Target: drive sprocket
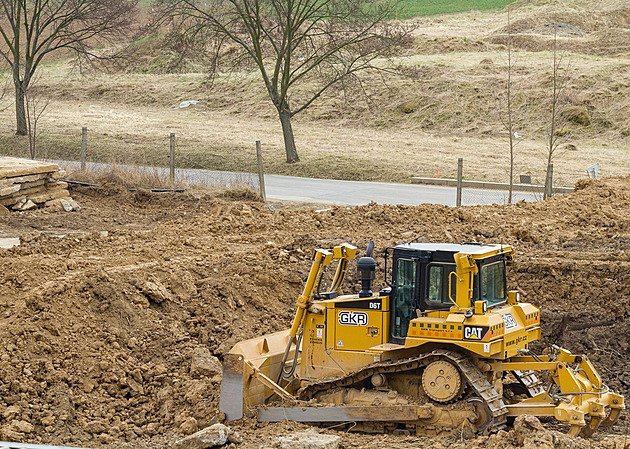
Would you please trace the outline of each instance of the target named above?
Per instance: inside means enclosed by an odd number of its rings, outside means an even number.
[[[459,398],[465,388],[465,383],[458,368],[447,360],[438,360],[429,364],[424,370],[422,376],[422,385],[425,392],[431,399],[439,403],[448,403]]]

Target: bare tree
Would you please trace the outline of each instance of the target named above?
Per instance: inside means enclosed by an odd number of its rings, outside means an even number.
[[[120,38],[133,24],[136,0],[0,0],[0,57],[7,61],[11,69],[15,93],[16,131],[17,135],[26,135],[28,131],[25,104],[25,96],[33,77],[45,57],[51,53],[64,49],[70,50],[85,56],[97,56],[93,50],[94,46],[101,42]]]
[[[4,77],[0,75],[0,101],[1,103],[3,101],[9,90],[9,79],[4,79]],[[0,103],[0,110],[4,110],[6,108]]]
[[[27,123],[27,132],[29,140],[29,151],[31,159],[35,159],[38,155],[37,148],[37,142],[39,135],[39,125],[41,117],[43,116],[50,102],[48,99],[42,97],[40,89],[35,80],[31,80],[28,88],[25,93],[25,108]]]
[[[552,91],[549,122],[547,128],[547,166],[543,199],[546,199],[552,187],[550,184],[552,181],[551,172],[553,159],[556,154],[562,139],[567,133],[565,126],[568,121],[561,108],[564,94],[568,80],[570,68],[570,62],[568,62],[563,70],[564,51],[558,56],[557,43],[557,31],[558,25],[556,20],[553,24],[554,28],[552,53],[553,57],[552,80]]]
[[[514,129],[513,116],[512,74],[513,70],[512,45],[512,36],[510,16],[510,8],[508,8],[508,19],[507,52],[508,59],[507,70],[506,95],[506,105],[507,113],[505,118],[502,117],[503,124],[508,133],[509,139],[509,180],[508,203],[512,204],[513,190],[514,166],[515,154],[514,150],[519,141],[515,140],[517,135]]]
[[[388,1],[361,0],[157,0],[164,17],[168,17],[171,25],[177,21],[187,32],[204,33],[215,37],[215,42],[235,44],[241,56],[254,65],[260,73],[270,99],[277,110],[283,133],[287,163],[299,162],[292,126],[292,117],[307,108],[334,84],[353,77],[359,72],[377,68],[374,60],[409,42],[409,28],[399,22],[390,20],[395,14],[397,3]],[[216,56],[220,53],[221,45],[217,45]],[[231,53],[233,60],[239,58]]]

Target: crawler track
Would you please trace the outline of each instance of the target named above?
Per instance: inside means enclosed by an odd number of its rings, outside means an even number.
[[[311,399],[317,392],[338,388],[349,387],[365,380],[376,374],[390,374],[403,372],[424,367],[436,360],[447,360],[457,366],[467,383],[474,391],[490,411],[492,419],[483,426],[482,431],[495,431],[505,427],[508,410],[501,395],[496,391],[483,373],[466,357],[454,351],[444,350],[434,350],[434,351],[415,357],[384,362],[372,365],[348,376],[330,379],[320,382],[309,384],[298,393],[301,399]]]

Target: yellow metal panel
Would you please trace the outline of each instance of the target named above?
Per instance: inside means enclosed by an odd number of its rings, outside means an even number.
[[[310,312],[305,319],[302,348],[303,348],[301,370],[302,377],[308,379],[318,379],[326,377],[342,375],[347,372],[357,369],[380,359],[378,354],[362,352],[387,341],[389,325],[387,320],[389,307],[389,297],[360,298],[356,295],[347,295],[330,300],[318,301],[318,306],[325,307],[323,314],[315,314]],[[370,308],[370,303],[379,303],[381,308]],[[342,315],[341,322],[339,316],[340,312],[346,312]],[[337,344],[341,341],[342,345]]]
[[[528,329],[528,342],[539,340],[540,340],[541,336],[541,328],[539,327],[536,327]]]
[[[521,370],[525,371],[528,370],[554,370],[558,362],[554,361],[542,362],[538,362],[534,360],[533,361],[511,362],[513,361],[504,362],[499,365],[499,369],[506,371]]]
[[[483,357],[502,359],[502,341],[498,340],[490,342],[455,341],[441,338],[420,338],[408,336],[405,342],[405,347],[409,348],[423,345],[429,343],[435,343],[449,345],[455,345]]]
[[[330,349],[334,348],[335,342],[335,334],[334,329],[336,320],[335,319],[335,306],[332,302],[329,304],[327,304],[326,315],[325,348]]]
[[[327,335],[326,324],[326,314],[319,314],[309,313],[305,321],[303,333],[302,348],[302,354],[300,368],[300,373],[301,377],[313,377],[313,367],[321,364],[326,350],[325,343]]]
[[[505,345],[504,350],[506,354],[506,357],[511,357],[518,354],[518,349],[524,349],[528,344],[528,334],[527,330],[522,330],[524,331],[512,333],[505,336]]]
[[[358,310],[346,308],[337,308],[335,311],[335,340],[334,349],[341,350],[364,350],[377,345],[383,343],[383,314],[380,310],[376,311],[365,309]]]
[[[363,351],[331,350],[323,351],[318,347],[306,348],[302,356],[303,363],[302,368],[304,373],[301,379],[319,379],[346,375],[375,362],[380,361],[380,355]]]
[[[389,295],[385,297],[381,297],[382,299],[383,317],[382,324],[382,343],[386,343],[389,339],[390,331],[390,311],[389,304],[390,300]]]
[[[555,404],[549,402],[533,403],[524,403],[511,404],[507,405],[508,411],[508,416],[518,416],[522,415],[541,416],[554,416],[556,412],[556,408]]]
[[[329,356],[327,363],[332,366],[343,367],[343,370],[348,374],[375,362],[380,361],[380,357],[371,353],[360,351],[336,350],[332,350]]]

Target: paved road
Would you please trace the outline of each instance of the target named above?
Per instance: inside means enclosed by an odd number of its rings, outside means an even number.
[[[283,200],[313,203],[347,205],[364,205],[373,201],[380,204],[392,204],[415,205],[427,203],[456,206],[456,187],[409,184],[402,184],[371,182],[347,181],[272,175],[265,175],[267,200]],[[244,182],[253,180],[258,183],[257,175],[194,169],[176,169],[176,179],[195,184],[218,185],[240,185]],[[475,189],[468,188],[463,191],[462,204],[466,205],[507,203],[507,191]],[[540,195],[515,191],[513,201],[540,201]],[[128,167],[134,170],[145,170],[163,177],[168,178],[168,168],[158,167]],[[53,161],[66,168],[79,168],[79,162]],[[88,168],[101,169],[109,167],[105,164],[88,163]]]
[[[456,187],[368,182],[331,180],[271,175],[265,175],[267,198],[275,200],[287,200],[320,203],[352,205],[364,205],[373,201],[380,204],[393,204],[416,205],[427,203],[456,206]],[[467,205],[482,204],[505,203],[507,198],[507,192],[491,190],[475,189],[464,189],[462,197],[462,204]],[[514,201],[536,201],[540,199],[534,194],[514,192]]]

